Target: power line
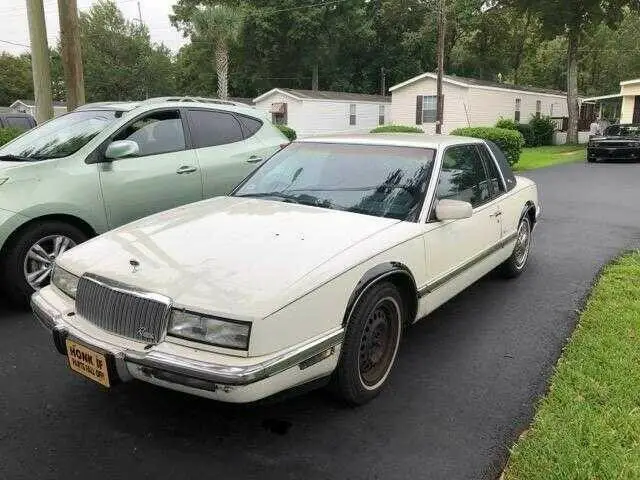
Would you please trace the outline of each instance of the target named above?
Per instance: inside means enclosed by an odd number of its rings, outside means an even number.
[[[274,10],[270,10],[270,13],[276,13],[296,10],[308,8],[320,7],[335,4],[342,3],[348,0],[330,0],[332,1],[328,1],[320,3],[301,6],[284,9]]]
[[[0,43],[4,43],[16,46],[27,47],[25,48],[30,48],[30,46],[25,44],[0,39]]]

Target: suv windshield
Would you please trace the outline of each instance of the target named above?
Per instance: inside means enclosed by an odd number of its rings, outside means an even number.
[[[0,148],[0,160],[4,157],[14,160],[33,161],[63,157],[73,154],[85,145],[108,125],[121,116],[122,112],[111,110],[103,110],[99,111],[75,111],[53,119],[36,128],[32,129],[9,144]]]
[[[316,143],[294,143],[275,155],[237,190],[234,196],[263,198],[279,201],[297,203],[376,216],[407,220],[417,220],[432,170],[435,150],[422,148],[344,144]]]

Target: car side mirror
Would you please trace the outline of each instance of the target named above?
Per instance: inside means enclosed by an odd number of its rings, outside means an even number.
[[[107,160],[112,160],[135,156],[139,154],[139,146],[136,142],[129,140],[122,140],[118,141],[115,141],[109,144],[106,150],[104,155]]]
[[[473,208],[471,204],[467,202],[456,200],[444,199],[438,201],[435,212],[436,214],[436,218],[440,221],[464,219],[472,217],[473,213]]]

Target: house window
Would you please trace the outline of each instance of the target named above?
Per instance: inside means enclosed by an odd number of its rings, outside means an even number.
[[[349,119],[349,124],[352,125],[356,125],[356,104],[350,104]]]
[[[385,107],[384,105],[380,105],[379,108],[379,125],[384,125],[385,121]]]
[[[536,103],[536,117],[539,118],[540,118],[541,115],[542,103],[540,100],[537,100]]]
[[[521,117],[521,100],[520,98],[516,98],[515,101],[515,122],[518,122],[519,124]]]
[[[422,123],[435,123],[437,119],[437,96],[433,95],[434,96],[423,96],[422,105]]]

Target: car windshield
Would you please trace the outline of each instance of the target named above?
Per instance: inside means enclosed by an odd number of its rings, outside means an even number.
[[[73,154],[85,145],[108,125],[121,116],[122,112],[111,110],[102,110],[98,111],[75,111],[53,119],[27,132],[9,144],[0,148],[0,160],[11,160],[34,161],[63,157]]]
[[[604,134],[606,136],[640,136],[640,125],[611,125],[605,129]]]
[[[297,203],[382,217],[413,221],[418,217],[433,168],[434,149],[391,146],[320,143],[301,143],[292,144],[275,155],[236,191],[235,196],[264,198],[277,201]]]

